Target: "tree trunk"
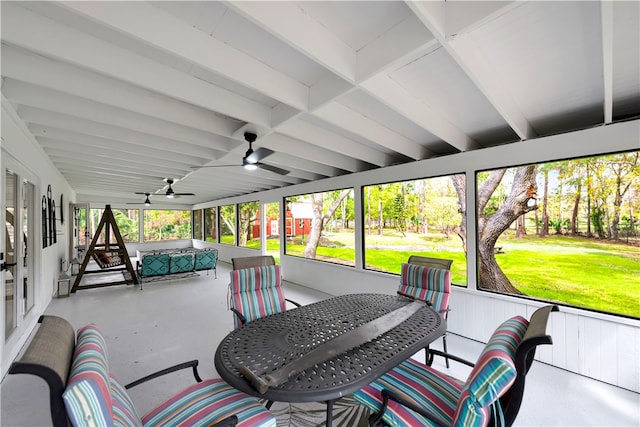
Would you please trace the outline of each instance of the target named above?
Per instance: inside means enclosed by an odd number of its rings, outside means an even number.
[[[542,214],[542,224],[540,234],[543,237],[549,235],[549,228],[548,205],[548,170],[544,170],[544,192]]]
[[[320,240],[321,234],[327,221],[331,218],[340,204],[349,193],[352,190],[343,190],[339,195],[327,212],[323,214],[324,194],[322,193],[316,193],[311,195],[313,216],[311,225],[311,229],[304,252],[304,257],[315,259],[318,245]]]
[[[526,234],[525,221],[525,216],[523,215],[519,216],[516,220],[516,237],[519,238],[523,238],[527,233]]]
[[[576,196],[574,200],[574,206],[572,211],[571,220],[571,232],[575,235],[579,233],[578,226],[578,219],[579,207],[581,195],[581,182],[579,182],[577,186],[576,192]]]
[[[466,207],[466,178],[464,174],[460,174],[451,176],[452,183],[456,191],[458,197],[459,211],[461,214],[461,222],[459,227],[458,234],[462,241],[463,251],[467,254],[467,242],[466,219],[467,208]]]
[[[478,249],[480,273],[480,288],[500,292],[516,294],[522,294],[512,284],[497,264],[494,253],[495,243],[502,233],[507,230],[516,219],[527,212],[537,209],[537,205],[529,206],[529,199],[535,199],[536,189],[536,165],[531,165],[516,169],[510,194],[504,202],[495,213],[488,217],[483,214],[484,209],[491,196],[499,184],[504,174],[504,170],[492,171],[487,179],[478,191],[478,218],[479,236]]]
[[[383,219],[383,215],[382,200],[378,200],[378,235],[381,236],[383,232],[383,224],[384,226]]]

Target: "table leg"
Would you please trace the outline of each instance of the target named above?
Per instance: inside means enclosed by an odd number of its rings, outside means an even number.
[[[327,406],[326,421],[326,427],[331,427],[332,425],[332,418],[333,406],[334,400],[330,400],[326,402]]]

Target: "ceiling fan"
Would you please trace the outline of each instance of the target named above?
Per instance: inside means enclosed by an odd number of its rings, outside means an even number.
[[[251,144],[257,139],[257,134],[250,132],[245,132],[244,135],[245,140],[249,143],[249,148],[246,152],[242,160],[242,164],[238,165],[222,165],[200,166],[195,166],[191,168],[211,168],[220,167],[241,166],[248,170],[254,170],[259,168],[273,172],[282,175],[286,175],[290,173],[290,171],[268,164],[262,163],[261,160],[274,153],[274,151],[264,147],[259,148],[254,151]]]
[[[141,194],[145,195],[145,199],[143,203],[126,203],[129,204],[136,205],[143,204],[146,206],[150,206],[151,204],[150,198],[151,194],[152,193],[137,193],[137,192],[134,194]]]
[[[174,179],[170,178],[166,178],[164,181],[169,185],[164,195],[168,198],[173,198],[179,196],[194,196],[194,193],[177,193],[173,190],[172,185],[174,183]],[[135,194],[145,195],[146,197],[144,204],[148,206],[151,204],[149,198],[152,194],[148,192],[135,192]]]

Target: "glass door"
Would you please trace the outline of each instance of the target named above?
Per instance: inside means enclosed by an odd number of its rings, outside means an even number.
[[[3,193],[5,205],[4,217],[5,221],[4,238],[4,245],[2,253],[2,293],[4,297],[4,343],[13,345],[15,340],[20,337],[21,329],[26,322],[25,318],[30,315],[36,301],[35,270],[36,272],[34,252],[36,235],[35,220],[36,216],[35,203],[36,186],[17,171],[8,168],[4,168]]]
[[[16,184],[16,175],[11,171],[7,169],[5,172],[5,204],[6,208],[5,215],[5,249],[4,258],[2,266],[4,271],[5,327],[4,333],[5,341],[9,338],[17,326],[17,312],[18,304],[16,268],[17,264],[16,259],[18,258],[16,237],[17,217],[16,213],[18,188]]]
[[[24,178],[22,182],[22,214],[23,246],[21,251],[22,255],[22,277],[23,289],[22,300],[24,304],[24,312],[28,313],[34,305],[35,301],[34,268],[34,258],[35,238],[34,234],[35,228],[35,212],[34,208],[35,192],[35,185]]]

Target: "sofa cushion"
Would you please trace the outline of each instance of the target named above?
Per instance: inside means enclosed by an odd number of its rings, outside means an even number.
[[[141,271],[140,273],[142,277],[145,277],[168,274],[170,270],[170,255],[166,253],[154,253],[150,254],[146,254],[142,255],[141,264]]]
[[[74,353],[68,382],[63,397],[69,418],[74,426],[104,426],[113,424],[112,402],[107,353],[104,337],[95,325],[88,325],[78,330],[76,347]]]
[[[200,250],[195,253],[195,270],[200,270],[213,269],[216,267],[217,257],[217,250]]]
[[[193,271],[194,267],[194,257],[193,253],[183,253],[179,254],[172,254],[170,257],[170,273],[178,273],[190,271]]]

